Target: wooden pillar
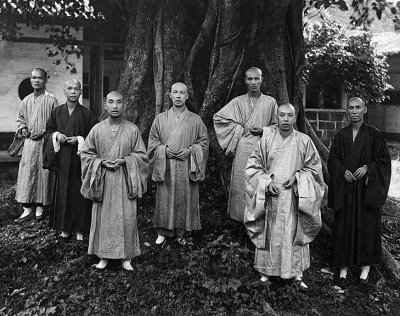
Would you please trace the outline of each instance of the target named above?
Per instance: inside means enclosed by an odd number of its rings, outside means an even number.
[[[90,108],[99,118],[102,113],[104,108],[103,99],[103,89],[104,67],[104,43],[102,38],[100,38],[97,44],[90,46],[90,72],[89,77],[90,85]]]

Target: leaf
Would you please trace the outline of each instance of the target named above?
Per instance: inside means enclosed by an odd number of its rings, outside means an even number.
[[[57,306],[50,306],[52,307],[47,307],[46,310],[45,315],[52,315],[56,313]]]

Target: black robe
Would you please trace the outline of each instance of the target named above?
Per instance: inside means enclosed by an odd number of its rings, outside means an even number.
[[[78,148],[78,144],[71,145],[66,143],[62,144],[59,152],[55,154],[53,146],[52,135],[55,132],[60,132],[68,137],[73,136],[81,136],[85,138],[91,129],[97,122],[96,116],[88,109],[78,103],[70,116],[66,103],[53,110],[46,126],[44,149],[44,168],[55,170],[57,175],[52,206],[50,210],[50,219],[49,223],[50,227],[59,231],[73,232],[74,231],[85,232],[89,231],[91,215],[91,201],[83,198],[80,192],[81,184],[81,163],[80,158],[77,154]]]
[[[340,268],[346,266],[380,263],[381,257],[381,218],[380,209],[385,202],[389,186],[391,174],[391,159],[383,135],[374,127],[363,123],[354,141],[353,138],[352,125],[347,126],[338,132],[332,143],[328,160],[329,182],[328,206],[334,210],[333,249],[333,261]],[[344,177],[346,169],[353,173],[364,164],[368,167],[368,174],[360,179],[351,183],[347,182]]]

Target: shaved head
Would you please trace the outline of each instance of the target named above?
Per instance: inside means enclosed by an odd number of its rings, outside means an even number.
[[[261,77],[262,77],[262,73],[261,69],[260,69],[256,67],[252,67],[248,69],[247,68],[245,75],[245,77],[248,77],[250,73],[251,74],[257,74]]]
[[[282,108],[283,110],[283,108],[288,110],[293,113],[295,113],[295,109],[293,105],[288,102],[284,102],[286,103],[283,103],[279,105],[278,106],[278,111]]]
[[[107,100],[112,99],[123,99],[123,98],[122,94],[116,91],[112,91],[108,93],[106,98]]]
[[[79,80],[75,79],[69,79],[71,80],[67,80],[65,83],[65,87],[69,86],[69,85],[77,87],[79,87],[80,90],[82,86]]]
[[[366,106],[366,103],[362,98],[358,97],[354,97],[348,100],[348,106],[351,103],[356,104],[363,105],[361,106]]]
[[[41,73],[41,74],[46,81],[48,79],[48,75],[47,71],[42,68],[38,67],[36,69],[35,67],[32,71],[32,73],[36,71]]]
[[[187,92],[187,87],[184,83],[180,82],[178,82],[174,83],[171,87],[171,91],[175,89],[183,90],[184,88]]]

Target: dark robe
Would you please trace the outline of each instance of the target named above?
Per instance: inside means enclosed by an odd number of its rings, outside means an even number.
[[[44,157],[44,167],[55,169],[57,175],[52,206],[50,212],[50,217],[49,226],[59,231],[73,232],[71,231],[85,232],[89,231],[91,214],[91,201],[84,198],[80,193],[81,183],[81,161],[78,155],[78,143],[71,145],[66,143],[62,144],[59,152],[55,154],[54,152],[52,136],[54,132],[60,132],[68,137],[73,136],[81,136],[85,138],[91,129],[97,122],[97,118],[90,110],[79,104],[78,103],[70,116],[67,105],[68,104],[64,104],[53,110],[46,126]]]
[[[368,265],[381,262],[381,218],[380,209],[385,202],[389,186],[391,174],[391,159],[383,135],[374,127],[363,123],[353,143],[352,124],[338,132],[332,143],[328,163],[328,168],[330,177],[329,186],[328,206],[334,210],[333,249],[333,255],[334,263],[340,268],[345,266],[360,265]],[[353,173],[364,164],[368,167],[368,174],[360,179],[351,183],[347,182],[343,175],[347,169]]]

